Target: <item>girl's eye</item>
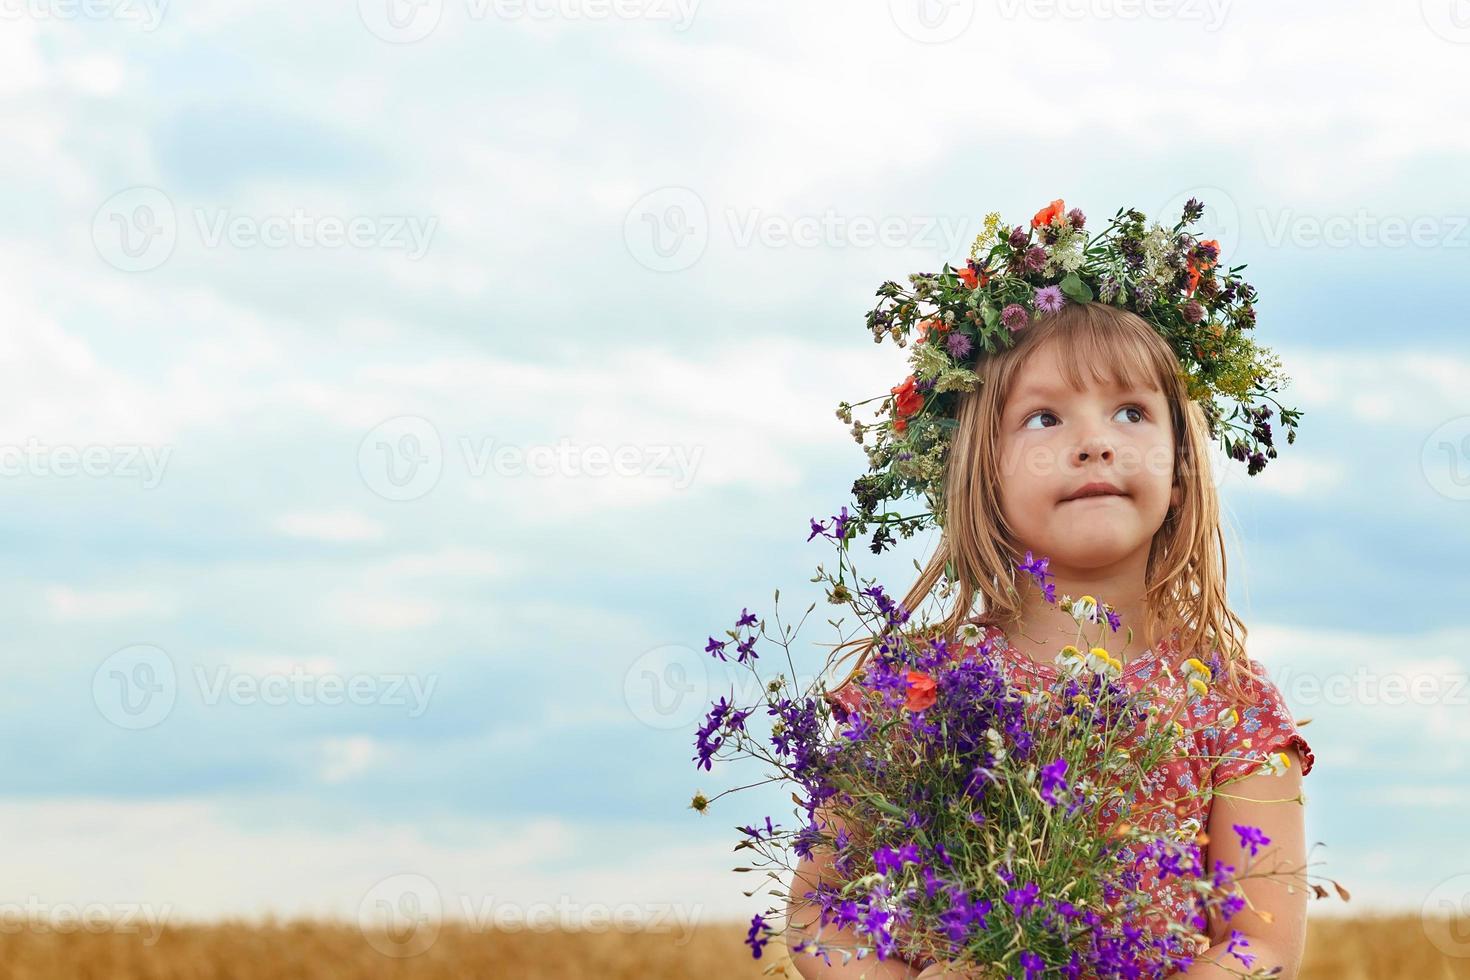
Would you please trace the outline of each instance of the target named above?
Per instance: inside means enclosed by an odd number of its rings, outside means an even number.
[[[1058,418],[1055,414],[1047,410],[1040,410],[1027,418],[1023,424],[1023,428],[1038,428],[1030,424],[1034,420],[1045,417]],[[1131,412],[1138,414],[1139,418],[1134,419],[1130,416],[1129,421],[1140,422],[1145,414],[1140,406],[1132,405],[1121,407],[1114,417],[1116,418],[1118,413]],[[1041,425],[1042,428],[1054,426]]]
[[[1044,417],[1057,418],[1054,414],[1049,411],[1043,410],[1035,413],[1026,420],[1023,424],[1023,428],[1037,428],[1037,426],[1032,426],[1031,421]],[[1043,425],[1042,427],[1052,427]]]

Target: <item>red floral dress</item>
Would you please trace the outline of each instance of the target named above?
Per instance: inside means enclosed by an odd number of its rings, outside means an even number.
[[[1169,829],[1193,818],[1201,830],[1208,827],[1209,801],[1196,795],[1202,786],[1214,786],[1256,770],[1267,755],[1293,746],[1301,756],[1303,776],[1313,768],[1314,754],[1295,724],[1281,694],[1259,662],[1249,657],[1250,672],[1240,686],[1255,698],[1255,704],[1235,705],[1213,685],[1206,695],[1190,699],[1178,718],[1185,731],[1177,746],[1178,756],[1151,772],[1138,803],[1144,811],[1157,813],[1158,829]],[[1121,679],[1134,693],[1147,687],[1171,704],[1183,696],[1185,682],[1170,668],[1183,658],[1178,652],[1179,633],[1176,629],[1169,638],[1126,662]],[[1010,645],[1000,628],[982,624],[982,636],[968,647],[957,641],[950,644],[957,656],[970,656],[986,643],[1000,655],[1010,682],[1014,687],[1040,690],[1058,677],[1058,666],[1038,662]],[[1174,875],[1160,883],[1157,868],[1144,861],[1141,887],[1156,897],[1156,907],[1176,921],[1186,921],[1196,912],[1195,898],[1183,889]],[[831,695],[849,711],[858,707],[860,694],[851,683]],[[1233,705],[1239,720],[1231,727],[1219,719]],[[1183,803],[1153,809],[1154,805],[1183,799]]]

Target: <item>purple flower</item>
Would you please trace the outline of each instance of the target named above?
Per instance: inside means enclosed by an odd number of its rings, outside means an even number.
[[[1256,958],[1254,954],[1238,952],[1250,946],[1247,936],[1238,930],[1233,929],[1229,943],[1227,947],[1227,952],[1243,963],[1246,968],[1251,968]]]
[[[962,360],[968,356],[972,349],[972,343],[968,335],[954,330],[946,340],[946,347],[951,356],[957,360]]]
[[[1256,855],[1260,846],[1269,845],[1270,839],[1258,828],[1246,825],[1232,824],[1233,828],[1239,837],[1242,848],[1248,845],[1252,856]]]
[[[1190,323],[1198,323],[1203,319],[1205,314],[1204,307],[1196,300],[1190,298],[1180,309],[1185,320]]]
[[[1022,888],[1008,890],[1005,895],[1005,900],[1018,918],[1024,916],[1029,910],[1040,906],[1039,893],[1039,887],[1033,882],[1029,882]]]
[[[1056,807],[1060,802],[1055,795],[1058,790],[1066,791],[1068,787],[1065,777],[1067,763],[1064,758],[1059,758],[1042,768],[1040,772],[1042,784],[1040,792],[1041,797],[1051,806]]]
[[[1023,227],[1017,225],[1010,234],[1008,241],[1012,248],[1019,249],[1025,245],[1029,236]]]
[[[844,504],[839,515],[834,515],[830,520],[832,524],[832,531],[826,530],[828,521],[817,522],[813,517],[809,519],[811,532],[806,540],[810,541],[819,534],[835,542],[841,543],[846,539],[848,526],[853,516],[848,514],[847,508]],[[746,620],[742,619],[741,623],[736,625],[744,625]],[[754,617],[750,617],[751,624],[755,622]]]
[[[769,941],[769,935],[764,934],[766,929],[765,919],[758,913],[753,916],[748,934],[745,943],[752,947],[753,958],[761,958],[763,948]]]
[[[1084,228],[1086,219],[1084,212],[1077,208],[1073,208],[1067,213],[1067,217],[1073,229],[1080,230]]]
[[[1025,254],[1025,263],[1028,269],[1035,271],[1040,271],[1045,267],[1048,257],[1046,250],[1039,246],[1032,246]]]
[[[1037,289],[1034,298],[1034,302],[1037,309],[1046,313],[1054,313],[1062,309],[1065,300],[1059,286],[1052,285]]]
[[[1045,961],[1039,956],[1029,951],[1022,951],[1019,957],[1020,962],[1024,970],[1024,980],[1030,980],[1034,977],[1039,976],[1043,973],[1046,967]]]
[[[1004,308],[1001,313],[1001,321],[1011,332],[1016,332],[1027,326],[1030,320],[1029,314],[1025,307],[1019,304],[1012,303]]]
[[[917,846],[911,843],[903,846],[897,850],[886,847],[879,847],[873,854],[874,865],[877,872],[884,875],[897,871],[901,871],[905,863],[919,863],[920,857]]]
[[[729,641],[717,641],[712,637],[710,637],[704,652],[710,652],[712,656],[716,656],[723,661],[728,661],[728,658],[724,655],[723,650]]]
[[[1043,590],[1043,595],[1047,602],[1055,602],[1055,584],[1045,582],[1046,578],[1055,576],[1047,571],[1049,563],[1049,556],[1034,560],[1032,552],[1028,550],[1025,556],[1025,562],[1019,565],[1018,569],[1032,575]]]

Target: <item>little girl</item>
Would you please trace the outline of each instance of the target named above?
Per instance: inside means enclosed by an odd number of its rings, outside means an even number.
[[[1187,392],[1169,343],[1141,316],[1105,303],[1069,303],[1018,331],[1015,344],[976,365],[982,384],[962,397],[945,480],[945,532],[938,550],[902,603],[909,610],[927,597],[947,568],[960,596],[982,595],[982,614],[959,601],[941,625],[957,656],[971,656],[985,646],[999,654],[1015,687],[1040,688],[1057,675],[1053,657],[1076,638],[1077,620],[1046,597],[1021,567],[1026,552],[1047,558],[1042,576],[1063,596],[1089,596],[1114,608],[1143,649],[1111,651],[1123,662],[1122,679],[1132,690],[1150,689],[1173,704],[1187,696],[1178,666],[1192,656],[1210,667],[1209,695],[1189,700],[1179,719],[1187,733],[1180,757],[1152,774],[1143,808],[1171,827],[1195,820],[1207,870],[1217,861],[1242,869],[1249,857],[1232,825],[1258,826],[1269,842],[1265,868],[1300,869],[1306,861],[1300,783],[1314,759],[1277,689],[1243,647],[1244,626],[1226,604],[1225,563],[1215,488],[1209,470],[1207,420]],[[1246,968],[1280,967],[1283,980],[1297,976],[1304,945],[1307,892],[1266,877],[1241,882],[1250,905],[1225,924],[1211,916],[1210,948],[1183,976],[1202,980],[1229,975],[1206,959],[1227,959]],[[805,978],[944,976],[945,963],[865,959],[844,965],[797,952],[792,957]],[[789,946],[816,934],[815,913],[800,897],[824,877],[835,881],[828,852],[817,851],[798,866],[791,890]],[[1173,875],[1160,882],[1157,868],[1148,868],[1143,881],[1168,917],[1187,922],[1194,901]],[[871,644],[833,697],[839,715],[859,705],[854,686]],[[823,940],[856,947],[856,935],[824,927]],[[1261,774],[1261,758],[1270,756],[1284,773]],[[1233,779],[1207,802],[1194,794]],[[1126,633],[1109,634],[1120,647]]]

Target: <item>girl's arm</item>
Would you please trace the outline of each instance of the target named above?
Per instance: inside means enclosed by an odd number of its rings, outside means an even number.
[[[841,878],[832,870],[833,854],[820,847],[811,849],[812,858],[802,858],[796,868],[788,894],[786,941],[789,950],[803,939],[816,939],[820,909],[815,899],[802,898],[807,891],[815,892],[822,881],[841,883]],[[896,956],[880,962],[871,952],[861,960],[851,959],[844,966],[840,953],[831,954],[831,964],[808,950],[789,953],[797,970],[807,980],[826,980],[830,978],[867,978],[871,980],[910,980],[920,973]],[[839,930],[830,923],[820,927],[822,940],[839,946],[857,947],[862,942],[850,927]],[[845,827],[840,819],[819,811],[819,819],[836,830]]]
[[[1304,953],[1309,887],[1301,877],[1306,860],[1304,806],[1298,801],[1301,790],[1301,760],[1296,748],[1285,748],[1292,765],[1281,775],[1253,775],[1222,785],[1212,802],[1207,830],[1207,873],[1217,859],[1241,872],[1250,860],[1256,860],[1256,870],[1287,872],[1284,878],[1248,878],[1240,883],[1249,904],[1226,923],[1211,915],[1211,949],[1189,969],[1178,976],[1192,980],[1223,980],[1233,974],[1204,960],[1205,956],[1239,969],[1282,967],[1279,980],[1296,980]],[[1251,859],[1249,843],[1244,844],[1234,825],[1257,827],[1271,843],[1258,846],[1259,856]]]

